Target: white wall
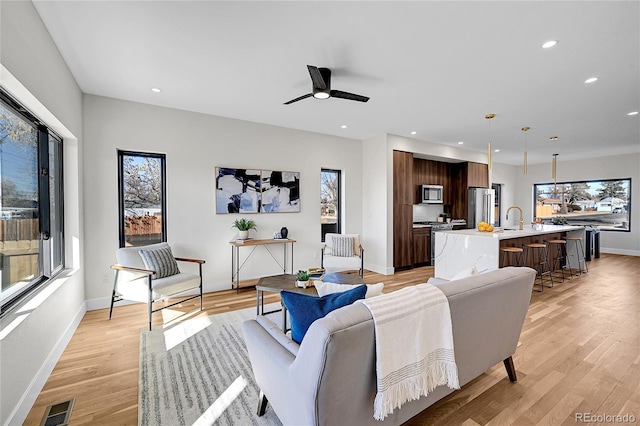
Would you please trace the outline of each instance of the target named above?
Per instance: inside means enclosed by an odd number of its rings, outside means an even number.
[[[604,231],[600,233],[601,252],[640,256],[640,153],[570,161],[563,161],[561,156],[558,157],[557,170],[557,182],[627,178],[632,178],[631,232],[608,232]],[[521,166],[516,172],[517,180],[517,187],[515,203],[523,207],[525,223],[530,222],[533,217],[533,183],[552,183],[550,162],[546,164],[528,165],[528,175],[523,175]]]
[[[393,273],[392,253],[388,253],[387,248],[390,236],[387,230],[388,215],[392,213],[393,195],[388,192],[389,174],[386,158],[386,135],[383,135],[363,141],[362,148],[363,196],[362,202],[363,206],[363,246],[365,250],[365,269],[387,275]],[[389,259],[391,259],[391,268],[389,268]]]
[[[79,166],[82,160],[82,100],[80,91],[31,2],[12,2],[2,1],[0,7],[0,85],[64,138],[64,175],[66,258],[67,270],[63,276],[55,280],[0,320],[0,395],[0,424],[21,424],[84,313],[84,291],[82,257],[83,242],[82,229],[82,174]]]
[[[87,232],[86,243],[86,290],[89,308],[107,306],[112,285],[110,265],[115,262],[115,252],[118,247],[118,210],[117,149],[165,153],[167,169],[167,214],[168,240],[176,255],[206,259],[203,271],[205,292],[231,288],[231,239],[237,236],[237,230],[230,228],[237,217],[250,217],[256,221],[257,232],[252,231],[251,237],[269,238],[284,225],[288,228],[290,238],[297,240],[294,249],[294,270],[320,265],[320,169],[325,168],[343,170],[345,220],[342,232],[362,233],[362,180],[361,141],[299,131],[272,126],[89,95],[84,96],[85,155],[85,220]],[[301,213],[245,214],[215,214],[215,166],[300,172],[301,186]],[[241,270],[241,279],[255,278],[264,275],[282,273],[269,254],[260,246]],[[270,247],[279,258],[281,247]],[[241,249],[241,256],[246,256],[251,249]]]

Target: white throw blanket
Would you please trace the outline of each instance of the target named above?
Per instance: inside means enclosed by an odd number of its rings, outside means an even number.
[[[452,389],[459,389],[457,369],[455,361],[451,320],[448,300],[441,290],[432,285],[423,284],[405,288],[395,292],[359,301],[371,311],[375,326],[376,350],[377,393],[374,404],[374,419],[381,420],[405,403],[425,396],[439,385],[447,385]]]

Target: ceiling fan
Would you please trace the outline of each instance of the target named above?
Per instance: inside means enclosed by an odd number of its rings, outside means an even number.
[[[320,68],[311,65],[307,65],[312,81],[312,92],[299,97],[284,103],[285,106],[312,96],[317,99],[326,99],[330,97],[340,98],[350,100],[362,102],[366,102],[370,99],[368,97],[338,90],[331,90],[331,70],[327,68]]]

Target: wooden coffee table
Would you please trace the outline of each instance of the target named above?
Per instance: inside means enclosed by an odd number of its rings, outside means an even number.
[[[284,290],[292,292],[306,294],[318,297],[315,287],[300,288],[296,286],[296,276],[292,274],[281,274],[279,275],[264,277],[260,278],[256,286],[256,307],[257,315],[263,315],[283,311],[283,331],[287,332],[286,307],[282,304],[282,309],[274,310],[268,312],[264,312],[264,292],[279,293]],[[363,278],[358,275],[334,273],[332,274],[327,274],[317,280],[325,280],[328,282],[337,282],[345,284],[364,284]]]

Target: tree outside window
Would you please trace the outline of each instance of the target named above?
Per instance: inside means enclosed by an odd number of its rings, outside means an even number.
[[[341,175],[339,170],[321,169],[321,209],[320,213],[321,219],[321,241],[325,242],[325,237],[326,233],[341,233],[340,212],[340,179]]]
[[[602,230],[615,231],[630,231],[631,203],[631,179],[614,179],[606,180],[539,184],[534,185],[535,203],[535,217],[553,223],[566,223],[576,225],[588,225]]]
[[[118,151],[119,165],[119,195],[120,217],[120,246],[141,246],[166,241],[165,158],[165,154],[156,154],[122,151]]]
[[[1,284],[0,301],[0,317],[7,312],[34,289],[42,285],[64,268],[63,210],[62,187],[62,140],[58,137],[39,120],[6,93],[0,90],[0,280]]]

